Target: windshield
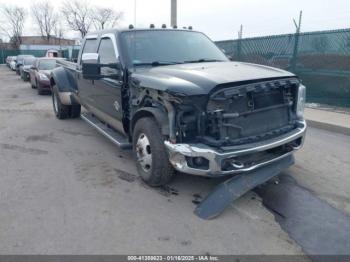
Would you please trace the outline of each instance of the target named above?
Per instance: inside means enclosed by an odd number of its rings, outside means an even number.
[[[32,57],[28,58],[24,58],[23,63],[23,65],[33,65],[35,61],[35,58],[30,58]]]
[[[208,37],[201,33],[191,31],[159,30],[147,30],[143,31],[130,31],[122,33],[122,41],[127,50],[130,65],[142,65],[146,64],[155,65],[170,64],[196,62],[228,61],[227,57],[222,52]]]
[[[39,62],[38,69],[41,70],[50,70],[54,69],[56,64],[56,60],[52,59],[53,60],[40,60]]]

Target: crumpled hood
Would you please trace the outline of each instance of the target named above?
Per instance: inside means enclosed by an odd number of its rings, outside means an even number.
[[[140,86],[153,88],[174,93],[181,93],[187,95],[199,95],[208,94],[212,89],[218,85],[254,80],[274,78],[292,77],[296,75],[280,69],[254,64],[238,62],[211,62],[209,63],[204,63],[184,64],[154,67],[150,68],[139,68],[133,73],[133,77],[140,83]]]

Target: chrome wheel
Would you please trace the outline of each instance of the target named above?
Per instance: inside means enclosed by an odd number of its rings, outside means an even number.
[[[151,147],[149,141],[149,140],[145,134],[143,133],[141,133],[138,138],[136,145],[136,152],[137,160],[142,168],[145,172],[149,172],[151,170],[152,166],[152,156]]]

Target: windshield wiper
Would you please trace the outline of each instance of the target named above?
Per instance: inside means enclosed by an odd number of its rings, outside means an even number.
[[[197,63],[212,62],[224,62],[224,60],[213,59],[209,59],[201,58],[202,59],[194,60],[184,61],[184,63]]]
[[[181,64],[181,62],[167,61],[154,61],[152,62],[147,62],[135,63],[132,65],[137,66],[151,66],[153,67],[160,66]]]

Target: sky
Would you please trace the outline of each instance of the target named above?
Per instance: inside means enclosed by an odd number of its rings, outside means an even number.
[[[251,37],[278,34],[291,33],[295,32],[295,27],[293,22],[293,18],[298,19],[299,11],[303,9],[303,15],[301,32],[346,28],[350,28],[350,0],[315,0],[178,0],[178,23],[179,27],[192,25],[194,29],[205,33],[214,40],[224,40],[237,38],[239,28],[242,23],[243,27],[243,37]],[[152,23],[159,27],[163,24],[170,25],[170,0],[90,0],[90,4],[105,7],[111,7],[117,11],[121,11],[125,14],[119,26],[124,27],[135,23],[135,1],[136,3],[136,27],[147,27]],[[29,15],[30,6],[35,0],[30,1],[26,0],[0,0],[0,6],[6,4],[22,6],[28,10],[28,17],[25,24],[24,35],[37,35],[38,31]],[[62,4],[63,0],[50,1],[57,11]],[[68,38],[77,36],[77,34],[67,31],[64,36]]]

